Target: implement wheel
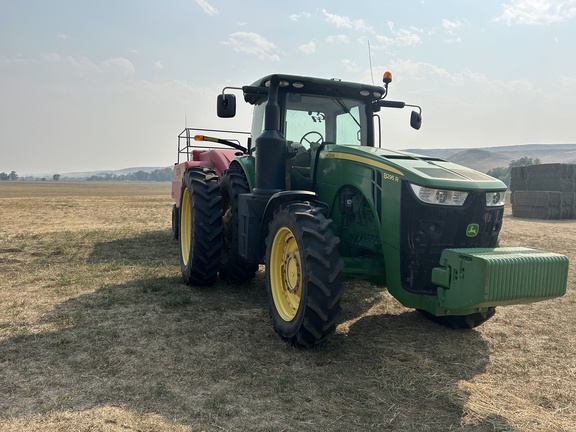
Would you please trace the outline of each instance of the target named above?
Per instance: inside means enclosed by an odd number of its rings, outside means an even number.
[[[222,199],[224,239],[220,272],[220,278],[229,283],[242,283],[252,280],[258,268],[258,263],[254,263],[248,262],[238,254],[239,229],[238,208],[238,195],[250,192],[249,186],[247,180],[243,171],[230,169],[224,172],[221,178],[220,187],[220,192]]]
[[[215,281],[220,264],[222,245],[222,211],[220,203],[221,199],[219,189],[218,177],[212,169],[197,167],[189,170],[185,173],[182,186],[179,225],[180,257],[182,274],[184,282],[189,285],[206,285],[211,284]]]
[[[320,209],[307,203],[298,203],[282,207],[276,212],[269,226],[269,232],[266,242],[266,285],[268,296],[270,313],[275,329],[281,336],[292,344],[307,347],[318,345],[334,333],[337,320],[341,312],[340,301],[343,291],[340,276],[343,264],[338,251],[339,238],[334,235],[330,226],[331,220],[325,218]]]
[[[467,315],[440,316],[436,316],[424,310],[418,310],[421,314],[430,320],[439,324],[455,329],[471,329],[480,325],[494,316],[495,312],[495,307],[490,307],[484,312],[479,312]]]

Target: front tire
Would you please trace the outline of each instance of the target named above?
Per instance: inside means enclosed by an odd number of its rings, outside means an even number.
[[[185,173],[182,186],[179,225],[180,255],[181,269],[184,282],[188,285],[209,285],[215,281],[220,264],[222,245],[222,213],[218,177],[213,169],[199,168],[192,168]]]
[[[337,320],[341,312],[340,302],[343,292],[340,276],[343,264],[338,251],[339,238],[335,236],[330,226],[331,220],[325,218],[320,209],[307,203],[298,203],[282,207],[276,212],[269,226],[269,232],[266,242],[266,284],[270,313],[275,329],[280,336],[294,345],[312,347],[321,343],[334,333]]]
[[[238,253],[239,231],[238,202],[238,195],[250,192],[249,186],[246,177],[242,171],[238,170],[227,170],[222,174],[220,185],[220,191],[222,198],[223,220],[223,243],[222,258],[220,272],[220,278],[229,283],[244,283],[253,279],[258,268],[258,263],[249,262],[242,258]]]

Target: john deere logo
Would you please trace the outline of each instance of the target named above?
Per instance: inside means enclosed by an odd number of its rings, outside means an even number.
[[[466,231],[466,235],[469,237],[475,237],[478,235],[479,231],[479,225],[474,223],[468,225]]]

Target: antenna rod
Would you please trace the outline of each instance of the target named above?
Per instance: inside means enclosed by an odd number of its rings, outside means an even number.
[[[372,85],[374,85],[374,80],[372,67],[371,54],[370,43],[368,39],[367,41],[368,46],[369,60],[370,70],[372,82]]]

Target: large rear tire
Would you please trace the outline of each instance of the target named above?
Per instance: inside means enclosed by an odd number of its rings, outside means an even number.
[[[282,207],[276,212],[269,226],[269,232],[266,242],[266,284],[270,313],[275,329],[280,336],[294,345],[312,347],[321,343],[334,333],[337,321],[341,312],[340,302],[343,292],[340,276],[343,264],[338,251],[339,238],[335,236],[330,226],[331,220],[325,218],[320,209],[307,203],[298,203]]]
[[[196,167],[185,172],[182,186],[179,225],[180,255],[181,269],[184,282],[189,285],[209,285],[215,281],[220,265],[222,245],[222,213],[218,177],[212,169]]]
[[[495,312],[495,307],[490,307],[484,312],[480,312],[467,315],[440,316],[436,316],[424,310],[418,310],[421,314],[430,320],[439,324],[445,326],[455,329],[471,329],[482,324],[494,316]]]
[[[238,195],[251,192],[246,178],[244,174],[241,170],[233,170],[231,169],[224,172],[221,178],[220,185],[220,193],[222,197],[223,221],[223,246],[220,273],[220,278],[229,283],[242,283],[247,282],[254,278],[255,273],[258,269],[258,263],[251,263],[242,258],[238,253],[239,232],[238,203]]]

